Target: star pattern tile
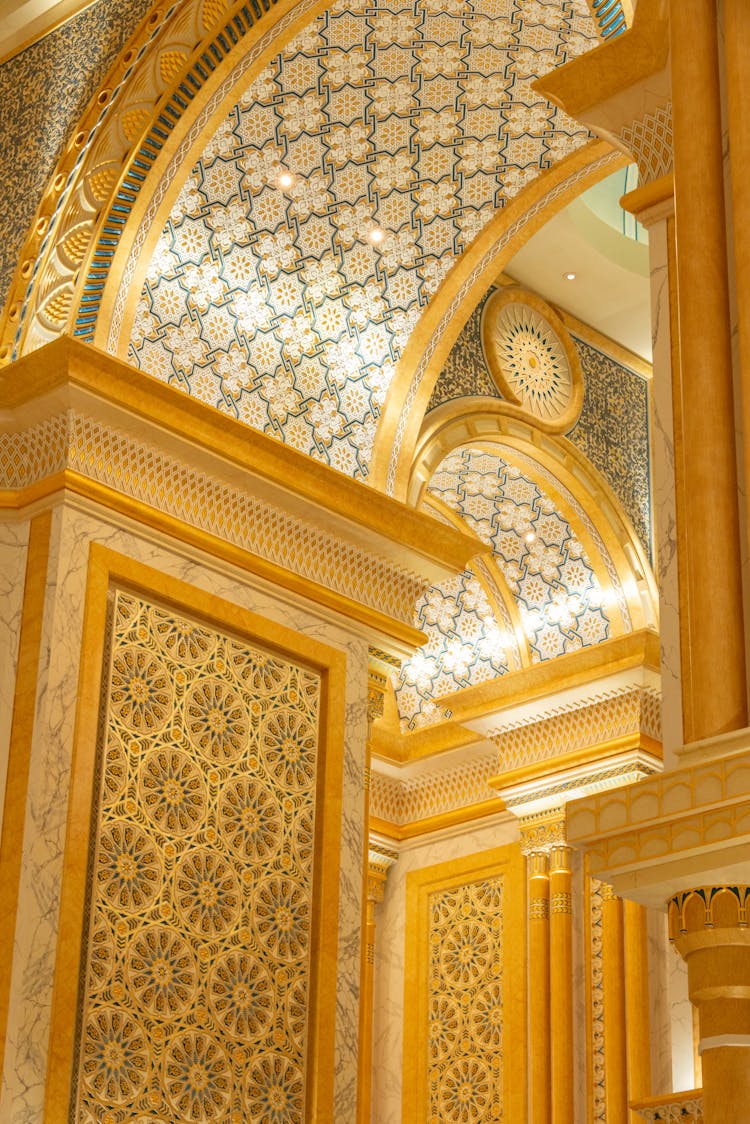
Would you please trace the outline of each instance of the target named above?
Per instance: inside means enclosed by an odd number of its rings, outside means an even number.
[[[455,261],[497,211],[542,171],[586,142],[588,134],[532,91],[533,78],[595,46],[599,34],[584,0],[393,0],[381,3],[341,0],[307,26],[244,92],[211,137],[185,181],[153,255],[132,328],[129,358],[138,366],[247,423],[354,477],[367,476],[377,422],[394,369],[421,313]],[[286,188],[278,185],[283,171],[290,175]]]
[[[611,624],[606,605],[607,596],[574,529],[559,510],[560,504],[518,467],[494,452],[469,448],[446,456],[429,483],[429,492],[457,514],[482,541],[492,547],[495,562],[516,604],[534,664],[596,644],[610,637]],[[434,722],[444,715],[438,701],[442,696],[506,673],[510,669],[507,652],[512,642],[506,627],[500,625],[478,580],[469,572],[429,590],[416,607],[415,623],[428,634],[426,644],[402,667],[395,686],[402,727],[408,731]]]

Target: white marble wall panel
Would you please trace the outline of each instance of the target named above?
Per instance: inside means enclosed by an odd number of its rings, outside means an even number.
[[[195,552],[175,549],[155,535],[147,537],[109,522],[90,511],[72,505],[55,511],[52,537],[28,806],[11,988],[11,1016],[0,1100],[0,1119],[5,1124],[38,1124],[42,1115],[73,730],[89,545],[93,540],[196,587],[346,652],[347,674],[344,788],[339,916],[335,1094],[337,1122],[355,1119],[363,836],[363,780],[366,734],[367,644],[342,623],[341,628],[298,599],[285,598],[268,583],[260,583],[234,569],[205,561]]]
[[[674,472],[674,444],[672,398],[672,371],[667,229],[666,219],[649,226],[653,359],[652,424],[654,468],[654,497],[657,573],[659,585],[664,759],[667,770],[676,764],[675,750],[683,743],[676,518]]]
[[[1,833],[14,695],[23,598],[29,529],[28,521],[13,523],[0,523],[0,829]]]
[[[688,996],[688,984],[687,967],[683,958],[670,946],[667,957],[667,983],[670,1010],[672,1081],[673,1091],[689,1090],[697,1086],[694,1064],[693,1009]]]
[[[374,973],[373,1062],[371,1124],[402,1124],[402,1077],[406,878],[410,872],[508,844],[519,839],[518,821],[513,817],[478,827],[465,829],[462,833],[420,841],[403,848],[396,863],[389,872],[383,901],[376,908],[376,939]],[[417,1124],[404,1119],[403,1124]]]
[[[669,971],[675,954],[669,943],[667,931],[667,914],[649,908],[647,912],[651,1060],[652,1093],[656,1095],[673,1091],[672,1078],[671,1034],[671,1011],[668,984]]]

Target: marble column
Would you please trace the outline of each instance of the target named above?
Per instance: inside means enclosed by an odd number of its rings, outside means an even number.
[[[628,1101],[651,1096],[651,1064],[648,947],[647,917],[645,907],[632,901],[625,901],[624,906],[625,983]],[[631,1124],[635,1124],[639,1118],[637,1113],[630,1112]]]
[[[531,1124],[551,1124],[551,1057],[550,1053],[551,1035],[550,1008],[550,933],[549,912],[550,896],[549,855],[542,851],[531,851],[527,855],[529,923],[528,941],[529,955],[529,1004]]]
[[[551,1069],[552,1095],[552,1124],[574,1124],[574,1050],[573,1027],[573,954],[572,876],[570,847],[559,845],[552,848],[549,855],[549,886],[550,918],[549,922],[550,960]]]
[[[690,1000],[698,1007],[700,1028],[699,1051],[702,1059],[704,1124],[747,1124],[750,1101],[750,906],[750,886],[704,886],[677,894],[669,902],[670,938],[687,963]]]
[[[623,900],[615,895],[612,888],[603,883],[601,892],[602,900],[602,947],[604,1054],[606,1079],[605,1090],[606,1118],[607,1124],[626,1124],[628,1119],[627,1058],[626,1029],[625,975],[624,918]]]

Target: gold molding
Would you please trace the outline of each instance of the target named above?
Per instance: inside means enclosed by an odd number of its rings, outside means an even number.
[[[102,678],[107,592],[112,586],[132,590],[248,639],[316,670],[322,677],[321,748],[316,806],[317,840],[313,879],[314,901],[311,928],[311,995],[308,1019],[310,1038],[307,1073],[307,1102],[310,1119],[333,1120],[335,1057],[336,994],[330,983],[337,971],[338,928],[330,919],[338,916],[345,709],[346,654],[97,544],[90,545],[66,840],[52,1002],[52,1012],[44,1116],[44,1124],[67,1124],[75,1029],[71,1013],[77,1007],[78,977],[70,968],[79,962],[85,897],[99,703]]]
[[[452,346],[461,330],[494,277],[541,226],[579,194],[625,163],[625,158],[606,142],[598,140],[586,145],[543,173],[516,196],[491,220],[453,268],[418,323],[398,364],[378,426],[371,469],[373,486],[399,497],[406,495],[414,452],[430,396]]]
[[[396,842],[401,842],[461,825],[468,824],[501,813],[506,809],[504,803],[498,796],[490,799],[402,825],[393,823],[387,820],[371,815],[369,819],[369,830]]]

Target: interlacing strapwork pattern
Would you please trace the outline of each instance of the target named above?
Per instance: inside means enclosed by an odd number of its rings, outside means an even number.
[[[589,928],[590,976],[589,982],[590,996],[591,1028],[592,1104],[591,1109],[593,1124],[606,1123],[604,1049],[604,1031],[603,1010],[604,1004],[603,981],[602,908],[602,883],[595,879],[589,879]]]
[[[429,900],[429,1034],[428,1049],[429,1121],[444,1124],[488,1124],[503,1118],[502,1083],[503,1051],[503,878],[499,877],[432,893]]]
[[[304,1079],[320,684],[319,675],[120,591],[115,597],[111,665],[103,731],[89,901],[90,925],[82,981],[81,1038],[75,1082],[75,1122],[201,1122],[246,1120],[293,1124],[304,1119]]]

